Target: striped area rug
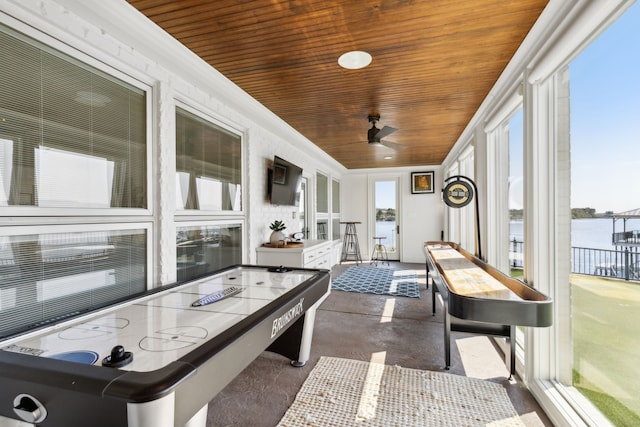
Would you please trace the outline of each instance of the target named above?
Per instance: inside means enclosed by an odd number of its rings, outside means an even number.
[[[383,427],[406,426],[451,427],[480,426],[503,427],[524,427],[503,386],[489,381],[444,373],[412,369],[340,358],[322,357],[310,373],[294,401],[281,420],[277,427]]]
[[[350,292],[366,293],[382,295],[401,296],[419,298],[419,285],[414,270],[402,270],[378,267],[352,266],[332,281],[332,290],[338,290]]]

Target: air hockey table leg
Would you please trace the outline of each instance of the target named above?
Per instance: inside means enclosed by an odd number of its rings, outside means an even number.
[[[175,407],[175,393],[170,393],[157,400],[143,403],[127,403],[127,427],[174,427]]]
[[[208,404],[200,409],[183,427],[204,427],[206,426],[208,410]]]
[[[182,426],[174,426],[175,408],[175,394],[171,393],[155,401],[138,404],[128,404],[127,411],[128,423],[128,427],[206,427],[208,408],[208,404],[206,404]]]
[[[266,349],[289,358],[292,366],[301,367],[305,365],[309,359],[314,328],[316,311],[319,306],[327,297],[329,293],[326,294],[309,307],[306,312],[277,339]]]
[[[292,360],[290,365],[297,367],[301,367],[305,365],[309,359],[314,326],[315,322],[315,316],[318,303],[315,303],[305,314],[304,323],[299,353],[297,360]]]

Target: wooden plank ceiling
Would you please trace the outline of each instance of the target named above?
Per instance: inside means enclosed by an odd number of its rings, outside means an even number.
[[[441,164],[548,2],[544,0],[270,0],[127,0],[132,5],[290,125],[349,169]],[[400,144],[401,150],[367,143],[368,115],[382,116],[376,127],[390,126],[398,130],[382,140]],[[337,62],[339,55],[352,50],[364,50],[372,55],[373,61],[368,67],[357,70],[342,69]]]

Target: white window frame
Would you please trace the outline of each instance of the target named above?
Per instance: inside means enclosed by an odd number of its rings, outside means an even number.
[[[476,198],[481,196],[478,194],[474,194],[474,200],[468,205],[459,209],[460,233],[460,244],[468,251],[475,254],[478,253],[478,245],[483,242],[477,242],[476,215],[480,214],[476,212]],[[462,152],[458,158],[459,169],[459,174],[470,179],[475,183],[475,148],[473,144],[469,144],[469,146]]]
[[[150,272],[153,254],[152,248],[153,240],[153,226],[151,221],[134,223],[130,222],[123,223],[79,224],[66,224],[52,223],[28,226],[4,226],[0,227],[0,236],[4,237],[34,235],[66,233],[96,232],[105,231],[121,231],[141,229],[146,231],[146,267],[147,271],[146,280],[146,290],[153,288],[153,276]]]
[[[98,216],[117,216],[126,217],[153,216],[153,208],[150,195],[153,194],[154,188],[152,176],[153,172],[152,129],[152,115],[154,98],[151,84],[146,82],[139,76],[134,77],[119,70],[73,47],[35,29],[0,13],[0,23],[7,27],[12,33],[23,34],[29,38],[41,44],[43,49],[50,49],[61,53],[78,62],[89,66],[145,92],[146,124],[146,151],[147,175],[146,180],[147,208],[75,208],[71,207],[62,209],[46,207],[30,206],[4,206],[0,208],[0,217],[6,216],[17,217],[31,217],[34,226],[42,221],[38,218],[60,216],[61,212],[66,216],[77,218],[79,223],[86,221],[81,219]]]

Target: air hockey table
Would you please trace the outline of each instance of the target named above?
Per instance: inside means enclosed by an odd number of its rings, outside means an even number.
[[[0,341],[0,427],[24,426],[163,427],[174,426],[205,427],[208,402],[265,349],[290,357],[293,366],[303,366],[309,358],[316,309],[330,292],[330,276],[327,270],[293,269],[240,265],[186,283],[162,287],[134,299],[63,322]]]

